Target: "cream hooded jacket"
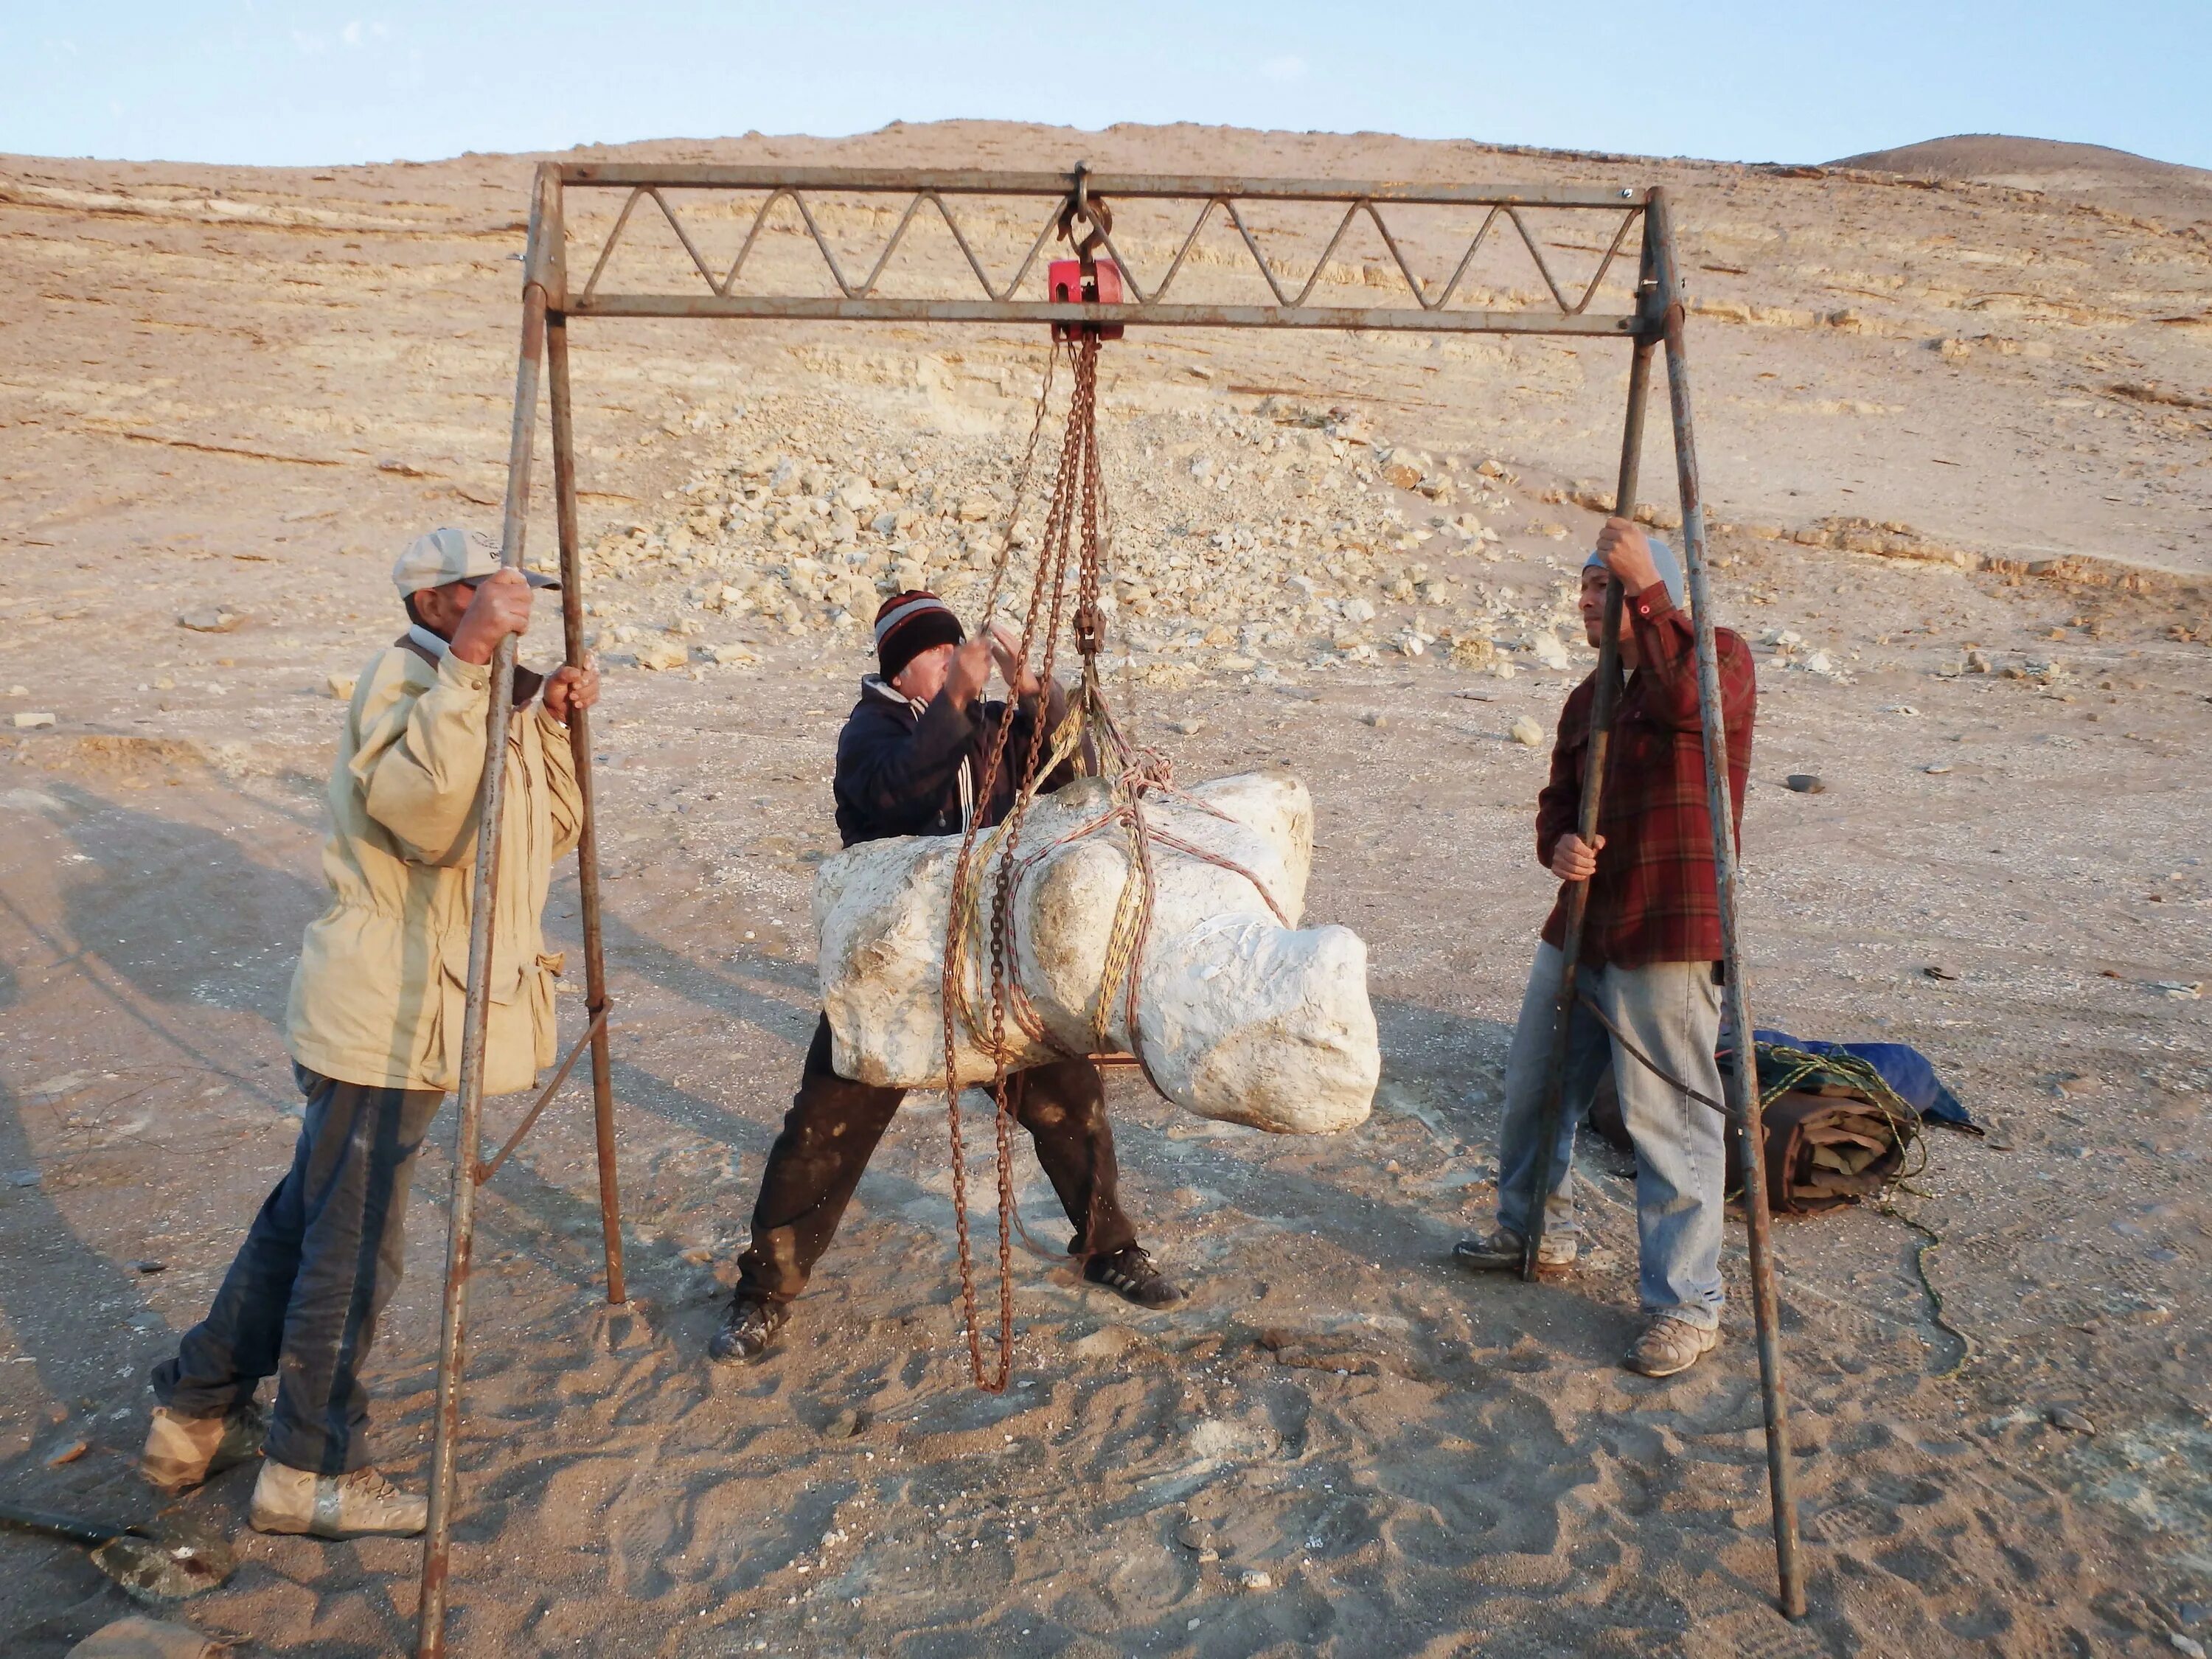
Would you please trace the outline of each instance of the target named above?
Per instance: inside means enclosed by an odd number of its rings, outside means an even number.
[[[434,665],[416,649],[399,644],[381,653],[363,672],[350,706],[326,795],[333,827],[322,858],[332,901],[307,930],[286,1016],[289,1050],[299,1064],[330,1078],[362,1085],[448,1091],[457,1086],[462,1041],[479,786],[484,758],[491,670],[444,653]],[[509,722],[485,1060],[488,1095],[526,1090],[556,1054],[553,983],[561,960],[545,954],[540,923],[554,863],[577,843],[581,808],[566,731],[539,704],[518,712]]]

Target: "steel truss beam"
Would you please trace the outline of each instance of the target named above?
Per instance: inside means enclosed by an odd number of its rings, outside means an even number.
[[[1748,986],[1740,945],[1735,854],[1730,840],[1727,754],[1684,337],[1683,284],[1665,194],[1659,189],[1577,190],[1145,174],[543,163],[537,175],[523,286],[523,318],[501,559],[521,565],[541,367],[549,374],[567,661],[582,663],[582,598],[566,330],[571,319],[635,317],[926,323],[1085,323],[1239,328],[1323,328],[1623,336],[1633,347],[1616,510],[1633,514],[1651,358],[1663,346],[1698,665],[1704,744],[1731,1022],[1740,1042],[1727,1096],[1744,1146],[1752,1275],[1781,1608],[1794,1620],[1806,1612],[1778,1333],[1778,1306],[1764,1173]],[[501,785],[515,648],[510,637],[495,654],[471,913],[471,937],[429,1506],[416,1636],[420,1659],[443,1654],[475,1192],[519,1142],[578,1056],[570,1059],[490,1164],[478,1161]],[[1085,213],[1103,199],[1197,203],[1198,214],[1170,266],[1149,291],[1095,218],[1134,301],[1118,305],[1052,304],[1019,292],[1066,211]],[[586,962],[590,1045],[610,1302],[623,1299],[589,721],[580,714],[570,720],[571,750],[585,806],[579,875]],[[708,292],[681,295],[601,293],[598,287],[638,206],[648,203],[668,221]],[[906,299],[876,293],[907,231],[926,206],[942,216],[983,297]],[[788,199],[839,291],[836,296],[739,293],[738,285],[773,208]],[[1181,304],[1166,297],[1216,211],[1236,228],[1274,304]],[[1382,235],[1413,303],[1383,308],[1310,305],[1335,248],[1363,215]],[[1050,211],[1012,276],[996,283],[950,209],[947,198],[1043,198]],[[1552,305],[1512,312],[1450,307],[1484,240],[1501,222],[1515,234],[1542,278]],[[845,272],[806,199],[808,192],[906,197],[900,221],[864,277]],[[1431,293],[1380,213],[1382,206],[1480,208],[1485,215],[1441,288]],[[1304,278],[1286,277],[1264,252],[1239,203],[1341,204],[1337,228]],[[664,192],[714,190],[767,192],[733,262],[719,278]],[[1539,207],[1618,216],[1588,283],[1563,288],[1521,212]],[[565,193],[571,188],[629,191],[581,291],[567,284]],[[1637,308],[1624,314],[1588,311],[1632,229],[1641,228]],[[1611,633],[1623,596],[1609,584],[1600,679],[1617,672]],[[1594,763],[1583,787],[1583,823],[1595,823],[1604,775]],[[1593,722],[1592,760],[1603,753],[1612,697],[1602,696]],[[1581,905],[1571,906],[1568,961],[1579,955]],[[1557,1115],[1559,1078],[1553,1076],[1547,1105]]]
[[[1064,323],[1595,335],[1634,333],[1635,313],[1590,314],[1589,308],[1650,200],[1646,190],[1499,190],[1382,181],[1340,182],[1156,175],[1006,173],[823,168],[606,167],[571,163],[556,168],[564,187],[625,189],[627,194],[581,289],[568,303],[570,314],[930,323]],[[1101,239],[1133,300],[1113,305],[1060,304],[1021,293],[1072,200],[1174,203],[1196,209],[1169,265],[1150,287],[1103,222]],[[667,223],[707,293],[601,293],[600,285],[642,205]],[[1169,298],[1201,234],[1217,216],[1233,228],[1273,304],[1177,303]],[[980,292],[924,298],[887,297],[878,291],[910,229],[929,210],[946,227]],[[745,292],[739,285],[776,209],[788,203],[838,293],[833,296]],[[1401,304],[1350,307],[1311,303],[1337,249],[1363,219],[1379,234],[1406,295]],[[1042,221],[1012,276],[996,281],[953,210],[951,200],[985,198],[1044,203]],[[1519,310],[1476,309],[1452,305],[1478,255],[1500,226],[1523,248],[1549,301]],[[1383,215],[1383,207],[1484,209],[1481,219],[1438,286],[1419,275]],[[1244,208],[1265,202],[1342,207],[1336,225],[1301,279],[1267,254]],[[814,210],[822,196],[903,200],[897,221],[865,274],[847,272]],[[1564,283],[1522,212],[1533,207],[1598,214],[1613,222],[1588,280]],[[669,191],[762,192],[734,259],[718,275]]]
[[[1637,326],[1633,315],[1561,316],[1527,313],[1465,312],[1430,313],[1389,308],[1181,305],[1110,305],[1010,301],[920,301],[887,298],[837,299],[795,296],[641,295],[602,296],[580,302],[568,313],[573,317],[685,318],[755,320],[976,324],[1113,323],[1146,326],[1206,327],[1632,337]]]

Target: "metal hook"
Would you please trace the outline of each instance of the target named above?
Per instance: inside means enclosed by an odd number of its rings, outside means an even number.
[[[1094,203],[1088,194],[1088,180],[1091,171],[1087,162],[1078,162],[1073,171],[1073,187],[1058,217],[1057,237],[1070,243],[1078,259],[1086,298],[1094,297],[1097,288],[1097,251],[1105,245],[1114,221],[1109,206],[1103,198]],[[1074,232],[1079,221],[1087,228],[1079,239]]]

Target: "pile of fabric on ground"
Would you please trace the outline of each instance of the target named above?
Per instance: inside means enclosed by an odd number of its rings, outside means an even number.
[[[1866,1197],[1926,1166],[1926,1152],[1907,1168],[1926,1121],[1971,1133],[1982,1133],[1924,1056],[1905,1044],[1805,1042],[1778,1030],[1758,1030],[1756,1036],[1769,1202],[1776,1214],[1816,1214]]]
[[[1840,1043],[1802,1040],[1780,1030],[1756,1030],[1768,1200],[1773,1213],[1804,1215],[1825,1212],[1869,1196],[1926,1166],[1922,1130],[1930,1123],[1977,1136],[1983,1133],[1923,1054],[1899,1043]],[[1633,1153],[1609,1076],[1601,1085],[1589,1119],[1594,1133],[1620,1153]],[[1728,1192],[1735,1196],[1742,1184],[1741,1139],[1731,1133],[1727,1141]],[[1734,1053],[1725,1046],[1719,1056],[1723,1073],[1733,1068]]]

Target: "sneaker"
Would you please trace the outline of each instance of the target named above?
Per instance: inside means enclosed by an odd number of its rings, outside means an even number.
[[[767,1352],[789,1315],[784,1304],[740,1295],[734,1297],[720,1328],[708,1344],[708,1357],[715,1362],[756,1361]]]
[[[267,1419],[261,1406],[249,1399],[223,1416],[189,1417],[161,1406],[154,1409],[140,1466],[145,1479],[161,1492],[172,1497],[259,1454],[266,1435]]]
[[[376,1535],[410,1536],[422,1533],[427,1522],[427,1498],[399,1491],[372,1468],[337,1476],[321,1476],[270,1460],[264,1461],[252,1494],[249,1519],[253,1529],[267,1534],[304,1534],[333,1540]]]
[[[1082,1270],[1085,1280],[1107,1287],[1133,1304],[1152,1309],[1168,1307],[1185,1299],[1186,1291],[1163,1275],[1143,1248],[1133,1244],[1106,1255],[1090,1257]]]
[[[1485,1235],[1462,1240],[1453,1247],[1453,1259],[1471,1270],[1489,1272],[1521,1272],[1525,1256],[1525,1242],[1520,1235],[1498,1225]],[[1538,1274],[1564,1273],[1573,1266],[1579,1252],[1577,1235],[1548,1228],[1538,1251]]]
[[[1667,1314],[1653,1316],[1622,1361],[1627,1370],[1653,1378],[1667,1377],[1686,1370],[1719,1345],[1719,1330],[1697,1326]]]

